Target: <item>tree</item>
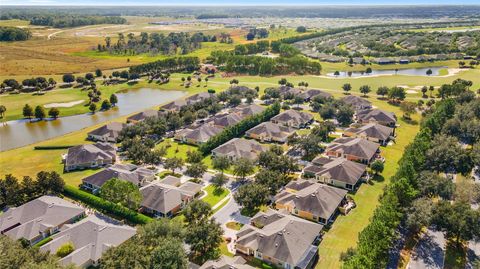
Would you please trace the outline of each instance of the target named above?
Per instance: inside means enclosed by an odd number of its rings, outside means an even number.
[[[413,102],[405,101],[400,104],[400,108],[404,114],[403,113],[403,118],[409,120],[411,119],[411,114],[416,112],[416,109],[417,105]]]
[[[45,118],[46,116],[46,114],[44,108],[41,106],[39,105],[35,107],[35,111],[34,113],[36,118],[41,120]]]
[[[256,208],[267,203],[268,199],[269,191],[267,187],[261,184],[255,183],[248,183],[239,187],[237,191],[234,195],[234,198],[236,202],[247,210],[252,212]]]
[[[25,104],[25,106],[23,108],[23,116],[26,118],[30,118],[28,119],[32,118],[33,114],[33,110],[31,106],[27,104]]]
[[[91,73],[86,73],[85,78],[86,80],[90,81],[94,80],[94,75]]]
[[[426,75],[430,76],[431,74],[432,76],[432,72],[433,73],[431,69],[429,69],[426,71]]]
[[[185,172],[185,174],[194,178],[201,178],[203,175],[207,170],[208,169],[206,165],[201,162],[197,163],[193,163],[188,166]]]
[[[371,89],[369,85],[362,85],[359,90],[364,96],[367,96],[368,93],[371,92]]]
[[[330,102],[320,107],[319,112],[319,114],[324,120],[331,119],[335,116],[336,110],[335,106],[331,103]]]
[[[158,247],[153,250],[151,261],[150,269],[167,269],[172,268],[185,269],[189,268],[189,262],[183,244],[180,240],[170,239],[161,239]]]
[[[189,163],[201,163],[203,159],[203,156],[201,152],[197,150],[191,151],[189,150],[187,153],[187,157],[186,161]]]
[[[53,107],[48,111],[48,114],[51,118],[56,119],[57,119],[60,113],[61,112],[57,109],[59,108]]]
[[[300,33],[305,33],[307,30],[305,26],[298,26],[296,29],[297,32]]]
[[[103,100],[102,104],[101,105],[101,110],[108,110],[112,107],[111,103],[107,100]]]
[[[244,158],[240,158],[236,160],[233,165],[233,171],[234,175],[235,175],[241,178],[241,179],[245,179],[246,176],[253,173],[254,171],[254,165],[252,161],[248,159]]]
[[[70,84],[75,81],[75,76],[71,74],[64,74],[62,78],[63,82]]]
[[[342,87],[342,88],[346,95],[347,93],[348,95],[348,93],[352,88],[351,84],[349,83],[345,83]]]
[[[3,119],[5,117],[5,113],[7,110],[5,106],[4,105],[0,105],[0,119]]]
[[[185,242],[190,245],[190,248],[193,254],[193,259],[199,261],[200,264],[202,264],[206,261],[212,259],[217,259],[219,256],[218,248],[223,241],[223,231],[219,224],[213,219],[207,219],[209,220],[204,220],[194,225],[191,225],[187,230],[186,235]]]
[[[96,77],[101,77],[103,73],[102,72],[100,69],[96,69],[95,72]]]
[[[183,159],[175,157],[171,157],[173,158],[167,158],[164,165],[165,169],[168,169],[172,171],[172,173],[175,173],[175,170],[182,167],[184,164],[184,163]]]
[[[323,147],[321,145],[322,141],[321,137],[319,137],[315,135],[309,134],[311,135],[301,136],[294,140],[293,142],[296,146],[298,148],[304,152],[304,155],[302,159],[309,161],[313,160],[315,157],[323,151]]]
[[[100,196],[105,199],[114,203],[119,203],[133,210],[137,210],[138,209],[143,198],[138,186],[137,186],[131,182],[122,180],[116,178],[112,178],[103,184],[100,190]]]
[[[331,133],[335,131],[335,124],[329,121],[322,121],[324,122],[320,122],[320,124],[314,127],[313,128],[311,132],[313,134],[321,138],[323,140],[321,141],[327,142],[328,139],[330,134]]]
[[[56,252],[56,256],[61,257],[59,258],[63,258],[65,257],[71,253],[75,250],[74,246],[72,242],[67,242],[59,247]]]
[[[441,134],[435,136],[432,142],[432,147],[426,153],[426,161],[425,166],[429,169],[439,172],[452,173],[461,173],[465,175],[471,172],[473,165],[471,158],[467,151],[461,147],[457,138]]]
[[[20,185],[17,178],[10,174],[6,174],[5,179],[0,179],[0,205],[4,206],[5,205],[11,205],[15,206],[19,205],[23,203],[21,186]]]
[[[426,94],[428,90],[428,87],[427,86],[423,86],[421,89],[423,99],[424,98],[428,97],[427,96]]]
[[[214,186],[219,189],[223,187],[223,186],[228,180],[227,176],[224,175],[226,174],[221,173],[217,173],[212,177],[211,181]]]
[[[446,200],[450,200],[452,197],[455,189],[455,185],[452,180],[446,177],[438,175],[437,173],[428,171],[422,171],[419,175],[416,180],[419,187],[420,193],[424,196],[433,197],[438,196]]]
[[[406,93],[403,87],[393,87],[389,89],[388,96],[389,99],[394,102],[398,102],[404,100],[406,97]]]
[[[185,217],[185,221],[190,225],[198,224],[200,222],[207,220],[213,213],[213,212],[210,205],[202,200],[196,199],[195,200],[188,204],[185,208],[183,212],[183,214]]]
[[[109,99],[112,106],[116,106],[117,102],[118,104],[118,99],[116,95],[115,94],[111,94],[110,98]]]
[[[95,112],[97,108],[96,104],[95,103],[91,103],[89,106],[89,110],[93,113],[91,114],[95,114]]]
[[[65,183],[64,181],[57,172],[53,171],[50,172],[42,171],[37,174],[36,179],[36,186],[38,187],[38,191],[40,195],[44,195],[49,194],[57,195],[62,193],[64,188]]]
[[[418,233],[422,228],[429,225],[431,221],[432,215],[433,204],[430,198],[420,198],[413,201],[412,206],[408,209],[407,213],[406,224],[410,231],[414,233]]]
[[[389,88],[385,86],[381,86],[377,89],[376,94],[381,96],[382,98],[386,95],[388,94]]]
[[[353,117],[354,113],[353,109],[350,106],[346,105],[341,105],[338,109],[337,113],[336,114],[336,118],[340,125],[342,126],[346,126],[350,125],[353,121]]]
[[[226,169],[227,171],[231,165],[231,162],[229,158],[225,156],[216,156],[216,157],[212,159],[212,163],[213,167],[214,168],[222,172],[222,175]]]
[[[377,173],[382,173],[384,169],[384,163],[381,161],[378,160],[374,161],[371,165],[371,167],[370,167],[373,172],[374,170],[375,175],[379,174]]]
[[[463,241],[467,241],[472,239],[475,237],[480,235],[480,212],[471,209],[470,204],[458,202],[451,203],[448,201],[441,201],[434,207],[433,222],[437,227],[439,229],[446,232],[448,238],[454,239],[458,245]]]
[[[261,184],[262,185],[268,188],[269,192],[271,195],[275,195],[279,189],[288,183],[290,179],[287,175],[283,174],[280,172],[263,168],[255,175],[255,183]]]

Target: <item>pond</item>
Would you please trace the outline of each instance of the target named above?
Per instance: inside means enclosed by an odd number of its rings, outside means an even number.
[[[334,77],[365,77],[377,75],[400,75],[423,76],[429,76],[425,73],[430,69],[432,72],[431,76],[439,76],[440,70],[448,68],[441,65],[441,67],[432,67],[418,68],[402,69],[394,70],[396,69],[378,70],[374,70],[369,74],[365,73],[365,71],[340,71],[338,76],[335,76],[333,72],[327,74],[327,76]]]
[[[28,120],[22,120],[10,121],[5,125],[0,125],[0,151],[5,151],[56,137],[104,122],[123,116],[148,109],[157,105],[164,104],[183,97],[186,93],[181,91],[169,91],[147,88],[139,88],[141,89],[131,90],[116,94],[118,98],[118,106],[106,112],[97,112],[93,115],[89,113],[58,118],[57,120],[51,120],[32,122]]]

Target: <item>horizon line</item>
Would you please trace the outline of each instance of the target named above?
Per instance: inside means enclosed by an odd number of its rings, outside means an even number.
[[[384,6],[397,7],[408,7],[423,6],[428,7],[457,6],[480,6],[480,4],[434,4],[430,3],[408,4],[394,4],[386,3],[378,4],[380,3],[372,4],[363,3],[355,4],[304,4],[300,3],[292,4],[224,4],[220,5],[216,4],[194,4],[190,3],[180,4],[143,4],[135,3],[113,4],[81,4],[83,5],[75,4],[70,5],[62,3],[35,3],[23,4],[9,3],[7,2],[0,5],[0,9],[5,6],[14,7],[50,7],[48,6],[57,7],[82,7],[86,6],[93,7],[130,7],[134,6],[147,7],[233,7],[299,7],[297,8],[306,7],[346,7],[351,6],[380,7]]]

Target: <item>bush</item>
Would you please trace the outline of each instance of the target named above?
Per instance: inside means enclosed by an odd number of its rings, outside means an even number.
[[[152,218],[137,212],[129,209],[121,205],[116,204],[103,199],[99,197],[71,186],[65,185],[64,190],[64,195],[73,199],[78,200],[104,213],[113,215],[121,219],[124,219],[133,224],[145,224],[153,220]]]
[[[77,145],[53,145],[51,146],[36,146],[35,145],[34,150],[50,150],[63,149],[67,149],[75,146]]]
[[[68,256],[71,253],[75,250],[73,244],[70,242],[68,242],[63,245],[59,247],[56,253],[57,256],[61,258]]]

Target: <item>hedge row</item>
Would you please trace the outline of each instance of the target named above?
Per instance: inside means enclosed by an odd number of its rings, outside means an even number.
[[[64,195],[73,199],[78,200],[94,208],[103,213],[109,214],[119,218],[120,219],[124,219],[133,224],[145,224],[153,220],[153,219],[147,216],[137,212],[129,209],[121,205],[116,204],[84,191],[83,191],[71,186],[65,185],[64,190]]]
[[[248,130],[256,126],[261,123],[269,120],[280,112],[281,107],[279,103],[274,103],[274,104],[265,109],[262,113],[248,117],[236,124],[228,127],[218,134],[212,137],[205,143],[200,146],[199,149],[200,152],[205,155],[209,154],[213,149],[225,143],[234,138],[240,137]]]
[[[435,111],[427,117],[422,124],[420,132],[416,136],[413,142],[406,147],[404,154],[399,162],[399,167],[396,173],[392,178],[392,183],[386,187],[385,192],[380,200],[380,204],[375,211],[370,223],[360,234],[355,254],[347,258],[342,268],[354,269],[365,268],[385,268],[390,258],[389,252],[397,236],[397,230],[405,214],[406,209],[410,206],[412,201],[416,198],[418,185],[417,178],[418,173],[423,170],[426,159],[426,152],[431,146],[432,137],[439,132],[441,128],[448,118],[452,116],[455,104],[455,100],[446,100],[437,104]]]
[[[63,149],[67,149],[75,146],[77,145],[57,145],[55,146],[36,146],[35,145],[34,150],[50,150]]]

